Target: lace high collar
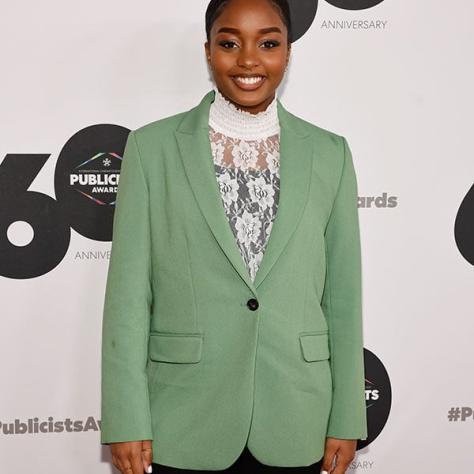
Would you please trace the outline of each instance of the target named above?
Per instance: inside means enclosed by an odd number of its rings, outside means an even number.
[[[209,120],[209,125],[216,131],[229,137],[250,140],[254,140],[263,139],[276,134],[280,132],[279,120],[277,110],[277,94],[270,105],[265,110],[255,114],[239,109],[232,103],[225,98],[218,89],[214,85],[215,98],[210,107]]]

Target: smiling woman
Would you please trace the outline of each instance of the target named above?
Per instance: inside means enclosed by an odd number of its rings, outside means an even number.
[[[204,47],[214,81],[214,86],[193,109],[151,122],[130,133],[124,152],[117,197],[103,320],[101,441],[111,445],[113,463],[123,474],[197,472],[268,472],[282,471],[343,474],[354,457],[357,440],[367,438],[363,357],[361,299],[361,258],[357,203],[357,182],[350,149],[345,138],[292,115],[277,98],[277,90],[285,74],[291,51],[291,14],[285,0],[211,0],[206,13],[206,40]]]
[[[206,16],[206,31],[207,41],[205,45],[208,62],[211,68],[214,80],[221,93],[242,110],[255,113],[265,110],[275,97],[275,92],[282,80],[289,61],[291,49],[291,19],[287,1],[240,1],[230,0],[210,2]]]

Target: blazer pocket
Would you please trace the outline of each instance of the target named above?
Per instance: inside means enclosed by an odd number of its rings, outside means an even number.
[[[328,335],[327,329],[322,331],[317,331],[300,333],[299,336],[300,345],[303,357],[307,362],[326,360],[330,358]]]
[[[164,333],[150,332],[149,349],[149,356],[151,360],[162,362],[185,363],[196,363],[201,360],[203,339],[203,333]]]

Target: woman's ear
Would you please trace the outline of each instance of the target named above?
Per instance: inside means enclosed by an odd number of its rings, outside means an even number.
[[[205,52],[208,64],[210,65],[210,52],[209,43],[206,41],[204,45],[205,47]]]

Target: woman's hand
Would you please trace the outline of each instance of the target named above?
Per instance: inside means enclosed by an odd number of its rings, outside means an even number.
[[[334,474],[345,474],[350,462],[354,459],[357,443],[357,439],[353,440],[333,438],[327,437],[325,444],[325,451],[322,466],[322,472],[326,471],[327,473]],[[336,465],[333,470],[333,462],[335,456]]]
[[[132,441],[113,443],[110,444],[111,448],[112,460],[113,465],[123,474],[143,474],[144,472],[151,473],[151,465],[153,457],[152,452],[152,440],[145,440],[143,441]]]

